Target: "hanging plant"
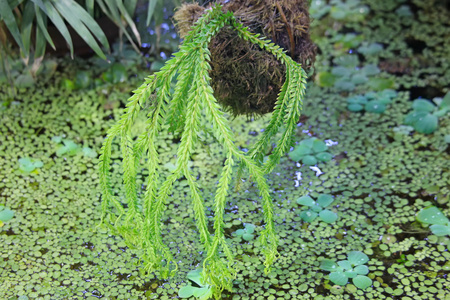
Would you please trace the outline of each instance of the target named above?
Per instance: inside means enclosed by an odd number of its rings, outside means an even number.
[[[102,221],[115,232],[122,235],[128,244],[143,250],[144,269],[149,272],[157,270],[165,277],[174,273],[178,266],[168,247],[163,243],[161,235],[161,219],[176,180],[183,176],[189,185],[196,223],[206,255],[203,265],[202,277],[205,284],[212,286],[214,294],[218,298],[222,289],[231,290],[235,272],[233,268],[233,254],[225,241],[223,216],[231,183],[233,166],[240,164],[240,170],[247,169],[252,178],[256,182],[262,201],[265,222],[264,229],[260,232],[259,241],[265,256],[265,271],[268,272],[277,255],[277,240],[274,229],[273,214],[273,205],[265,175],[271,172],[291,146],[292,137],[299,119],[306,82],[306,75],[301,66],[288,56],[282,48],[257,34],[253,34],[236,19],[231,12],[223,12],[221,5],[217,4],[199,19],[185,38],[179,50],[160,71],[148,77],[129,100],[123,115],[117,124],[110,129],[103,146],[100,161],[100,180],[103,194],[102,211]],[[232,28],[244,40],[256,45],[274,56],[286,69],[285,80],[278,95],[270,122],[254,146],[247,152],[241,151],[234,143],[235,138],[223,110],[214,96],[210,75],[210,52],[208,48],[212,38],[225,26]],[[198,134],[205,125],[212,126],[212,133],[223,148],[226,157],[214,199],[214,234],[208,231],[204,202],[197,182],[188,165],[193,150],[198,144]],[[159,132],[163,125],[168,125],[170,131],[181,137],[173,170],[166,178],[161,175],[163,169],[155,143]],[[120,139],[123,161],[123,179],[127,203],[125,207],[113,194],[109,176],[113,140],[117,135]],[[139,112],[148,101],[150,106],[145,132],[133,142],[130,129]],[[138,198],[136,177],[141,159],[145,154],[148,177],[146,181],[146,190],[142,200]],[[267,160],[263,162],[265,151],[281,127],[283,131],[281,138]],[[176,79],[175,89],[171,90],[171,82]],[[221,257],[219,250],[226,256]]]

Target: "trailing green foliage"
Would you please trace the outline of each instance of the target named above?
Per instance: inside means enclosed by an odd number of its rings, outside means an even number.
[[[235,272],[233,268],[233,256],[225,240],[223,216],[232,179],[232,167],[237,164],[241,165],[240,171],[246,169],[259,188],[265,219],[265,228],[261,231],[259,240],[265,257],[265,269],[267,273],[278,254],[273,218],[273,205],[265,175],[271,172],[292,145],[292,136],[299,118],[305,89],[306,74],[300,66],[284,53],[283,49],[266,39],[251,33],[237,21],[230,12],[222,13],[220,4],[216,6],[200,19],[180,47],[180,51],[155,74],[148,77],[129,100],[124,114],[116,125],[111,128],[104,143],[100,159],[100,180],[103,194],[102,221],[116,232],[122,235],[128,244],[144,250],[144,269],[150,272],[158,269],[164,277],[173,274],[177,268],[176,262],[161,237],[161,218],[176,180],[183,176],[189,184],[196,223],[206,255],[203,265],[203,276],[205,283],[213,287],[214,294],[217,298],[223,289],[231,290]],[[231,26],[241,38],[255,44],[276,56],[286,67],[286,80],[280,93],[269,125],[253,148],[246,153],[235,145],[234,136],[226,116],[215,99],[210,83],[210,54],[208,47],[210,40],[223,26]],[[212,134],[224,148],[225,162],[219,179],[214,201],[214,234],[208,231],[204,203],[198,183],[188,166],[193,150],[198,144],[198,135],[205,125],[212,126]],[[155,141],[162,126],[167,126],[181,138],[175,167],[169,175],[164,178]],[[123,180],[125,188],[126,208],[112,191],[109,175],[113,138],[120,137],[123,161]],[[146,131],[133,142],[130,129],[140,110],[150,100]],[[145,193],[142,199],[138,198],[136,176],[141,168],[140,161],[145,155],[148,173]],[[281,127],[283,131],[279,142],[264,164],[263,161],[268,146]],[[171,89],[172,79],[176,79],[175,89]],[[225,259],[220,258],[219,252],[224,253]]]

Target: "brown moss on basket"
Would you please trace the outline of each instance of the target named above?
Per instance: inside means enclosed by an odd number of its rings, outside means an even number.
[[[215,96],[224,108],[236,115],[257,115],[272,112],[280,89],[285,78],[285,68],[275,57],[256,46],[239,38],[236,32],[229,27],[224,27],[212,41],[210,45],[212,70],[210,75]],[[260,33],[284,48],[295,61],[301,63],[303,68],[308,69],[313,65],[317,49],[310,39],[309,32],[310,19],[306,0],[231,0],[226,3],[222,0],[221,3],[226,11],[232,11],[237,19],[253,33]],[[205,8],[197,4],[184,4],[176,13],[174,17],[180,36],[185,36],[192,25],[204,12]]]

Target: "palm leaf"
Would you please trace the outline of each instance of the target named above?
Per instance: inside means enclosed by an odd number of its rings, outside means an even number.
[[[119,13],[120,10],[118,6],[118,2],[111,1],[97,0],[98,5],[99,5],[102,10],[120,29],[126,36],[127,38],[135,49],[138,52],[138,48],[129,34],[126,29],[122,21],[121,15]],[[138,40],[140,44],[140,36],[138,33]],[[106,6],[105,4],[106,1]]]
[[[4,22],[6,26],[16,42],[24,53],[25,53],[25,47],[22,41],[19,29],[11,7],[9,5],[7,0],[0,0],[0,17]]]
[[[39,30],[40,34],[44,37],[54,50],[56,50],[56,48],[47,30],[47,17],[45,14],[44,17],[41,13],[41,8],[36,4],[34,4],[35,8],[35,12],[37,23]],[[36,38],[36,44],[39,41],[37,37]],[[35,48],[38,48],[37,44]]]
[[[100,27],[92,17],[78,4],[72,0],[55,0],[54,3],[55,6],[68,23],[72,26],[88,45],[92,48],[97,55],[104,59],[107,59],[94,37],[95,36],[100,42],[104,46],[109,50],[109,44],[105,35]]]
[[[26,61],[28,61],[29,51],[30,53],[31,35],[32,27],[34,19],[35,14],[34,11],[34,7],[33,3],[29,2],[26,2],[22,17],[21,24],[20,32],[22,37],[22,41],[24,46],[24,55],[26,59]]]
[[[94,0],[86,0],[86,9],[90,16],[94,17]]]
[[[69,47],[71,54],[72,58],[73,56],[73,45],[71,37],[67,27],[66,26],[63,20],[56,9],[55,8],[49,1],[45,1],[45,3],[44,4],[42,0],[30,0],[32,1],[37,5],[38,5],[41,10],[48,16],[58,30],[66,41],[69,46]]]
[[[128,25],[131,29],[133,33],[137,40],[139,46],[140,44],[141,46],[141,41],[139,32],[134,22],[130,16],[130,14],[133,14],[134,12],[134,8],[133,11],[130,11],[126,8],[122,2],[123,1],[117,1],[117,6],[120,12],[125,19]]]
[[[35,51],[34,56],[35,60],[45,55],[46,43],[46,39],[44,38],[45,34],[41,29],[40,27],[36,27],[36,40]]]
[[[149,26],[150,24],[150,22],[154,13],[157,2],[161,0],[149,0],[148,8],[147,10],[147,14],[146,25]]]

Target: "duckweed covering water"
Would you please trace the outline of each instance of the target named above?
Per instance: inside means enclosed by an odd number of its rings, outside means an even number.
[[[338,1],[335,7],[324,5],[314,24],[314,35],[322,53],[315,65],[317,74],[332,73],[334,67],[346,65],[359,70],[372,63],[380,70],[366,82],[360,81],[351,88],[332,85],[324,88],[311,81],[296,138],[297,142],[312,137],[325,141],[334,159],[314,167],[302,166],[286,156],[268,178],[275,207],[280,256],[269,275],[265,277],[258,243],[255,239],[248,241],[233,233],[249,224],[255,224],[254,236],[263,228],[260,198],[252,182],[247,180],[229,197],[226,214],[226,235],[237,257],[236,267],[238,271],[233,293],[224,293],[223,299],[446,299],[450,296],[450,236],[434,236],[428,226],[417,221],[416,213],[432,205],[438,207],[446,217],[450,217],[450,154],[446,137],[450,131],[450,118],[448,114],[439,118],[439,125],[434,133],[427,135],[404,129],[404,119],[414,99],[444,97],[450,84],[449,10],[444,1],[352,1],[351,8],[364,14],[365,18],[349,17],[341,13],[346,2]],[[163,221],[164,240],[179,262],[179,273],[167,281],[158,280],[158,274],[141,275],[137,250],[128,248],[122,240],[101,227],[96,227],[100,220],[97,158],[82,151],[58,151],[65,143],[55,143],[52,138],[57,137],[98,153],[106,131],[122,113],[124,102],[140,80],[132,78],[114,87],[107,85],[94,89],[70,91],[59,88],[62,78],[72,78],[81,67],[76,63],[64,64],[52,83],[34,88],[17,90],[14,97],[4,83],[1,87],[0,99],[4,104],[0,110],[0,203],[15,213],[0,229],[0,298],[11,299],[26,296],[30,299],[177,299],[179,288],[187,284],[186,273],[197,268],[203,259],[188,196],[188,187],[186,181],[178,180]],[[333,284],[320,266],[323,260],[343,261],[351,251],[361,251],[369,257],[367,264],[372,285],[363,290],[350,283],[342,287]],[[206,203],[210,208],[223,156],[220,146],[205,132],[202,148],[196,149],[191,166],[200,182]],[[301,208],[295,200],[308,194],[315,199],[322,193],[334,197],[332,208],[340,217],[330,225],[318,219],[306,224],[300,217]],[[347,110],[348,97],[393,88],[398,92],[383,114],[352,113]],[[238,135],[238,147],[247,148],[258,137],[268,117],[253,121],[235,118],[232,127]],[[160,153],[165,153],[161,164],[171,166],[178,141],[166,132],[159,137]],[[121,198],[120,152],[115,143],[112,185]],[[43,164],[30,172],[22,172],[19,161],[23,157]],[[144,116],[132,131],[137,135],[145,127]],[[350,32],[361,39],[332,38]],[[382,45],[383,49],[369,47],[375,43]],[[208,211],[212,228],[213,211]],[[138,180],[143,184],[144,169]],[[147,71],[136,76],[143,78]]]

